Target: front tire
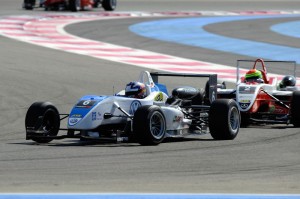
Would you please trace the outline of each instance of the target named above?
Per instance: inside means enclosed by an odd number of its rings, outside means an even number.
[[[42,131],[42,137],[38,137],[36,136],[29,139],[31,139],[36,142],[41,143],[47,143],[53,140],[54,139],[48,138],[46,137],[49,136],[56,136],[58,133],[60,126],[60,118],[59,113],[57,109],[52,103],[48,102],[34,102],[29,108],[26,115],[25,122],[26,134],[30,131]]]
[[[211,135],[214,139],[219,140],[233,140],[237,135],[239,131],[241,118],[240,113],[238,107],[236,103],[233,99],[218,99],[212,102],[209,112],[209,127]]]
[[[137,110],[134,115],[133,122],[133,134],[139,144],[143,145],[157,145],[162,142],[165,136],[166,130],[166,121],[163,113],[160,107],[153,105],[146,105],[148,106],[143,106],[137,109]]]
[[[103,0],[102,3],[102,7],[103,7],[105,11],[112,11],[116,9],[117,1],[118,0]]]
[[[290,112],[291,116],[291,122],[294,126],[295,127],[300,127],[300,91],[295,91],[292,96]]]

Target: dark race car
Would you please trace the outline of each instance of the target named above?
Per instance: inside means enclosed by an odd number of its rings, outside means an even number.
[[[100,5],[102,6],[104,10],[108,11],[112,11],[116,9],[117,1],[118,0],[39,0],[38,5],[36,0],[24,0],[23,4],[23,8],[27,10],[31,10],[35,8],[36,7],[42,7],[46,10],[69,10],[75,12],[81,10],[96,8]]]

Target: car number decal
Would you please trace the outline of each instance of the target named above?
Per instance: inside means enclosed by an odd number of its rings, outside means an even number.
[[[82,100],[78,103],[77,103],[76,107],[79,108],[89,108],[93,106],[96,102],[97,101],[91,100]]]

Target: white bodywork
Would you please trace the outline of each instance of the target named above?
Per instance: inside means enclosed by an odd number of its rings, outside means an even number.
[[[102,125],[113,124],[119,124],[126,123],[128,119],[123,112],[119,110],[116,104],[120,107],[126,112],[133,116],[135,112],[140,106],[151,105],[156,105],[160,106],[166,120],[166,127],[167,135],[169,131],[169,136],[181,135],[186,133],[191,123],[191,120],[184,119],[184,115],[180,109],[180,107],[169,107],[164,104],[168,97],[167,94],[161,91],[157,90],[152,79],[148,71],[143,71],[140,76],[139,81],[145,83],[147,90],[147,97],[143,99],[128,98],[124,96],[124,91],[121,91],[114,96],[85,96],[79,100],[79,102],[75,105],[70,114],[68,121],[68,129],[72,129],[81,131],[82,130],[90,131],[97,128]],[[105,112],[118,117],[112,117],[104,120],[104,116]]]
[[[258,94],[262,89],[266,91],[271,94],[276,90],[277,83],[277,79],[275,76],[272,80],[272,84],[263,84],[265,83],[259,84],[250,84],[239,81],[237,84],[236,96],[236,100],[239,106],[240,111],[249,111],[256,99]]]

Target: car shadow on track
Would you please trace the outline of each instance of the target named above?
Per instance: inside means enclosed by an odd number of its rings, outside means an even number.
[[[49,143],[37,143],[33,141],[13,143],[7,143],[10,144],[22,145],[45,146],[66,147],[79,146],[84,147],[88,146],[99,147],[144,147],[139,144],[140,143],[132,142],[123,142],[103,141],[98,141],[93,140],[89,141],[83,141],[71,139],[72,140],[66,140],[57,142],[53,141]],[[167,138],[160,144],[169,143],[192,142],[199,141],[197,142],[218,141],[211,138],[204,139],[198,138]]]
[[[291,125],[281,124],[270,124],[272,125],[268,124],[270,125],[264,124],[258,124],[256,125],[250,125],[246,127],[241,127],[241,129],[248,129],[246,128],[253,129],[259,129],[257,128],[262,129],[290,129],[295,128],[295,127]]]

